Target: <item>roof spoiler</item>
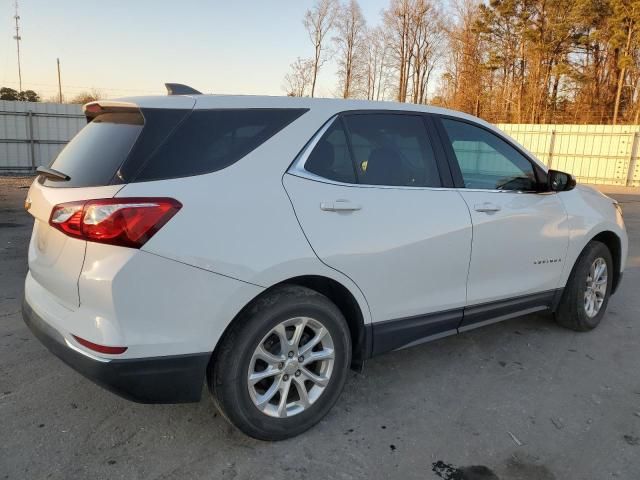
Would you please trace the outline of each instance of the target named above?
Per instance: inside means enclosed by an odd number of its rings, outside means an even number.
[[[99,100],[91,102],[84,105],[83,108],[84,113],[88,121],[90,121],[97,116],[104,113],[114,112],[129,113],[135,113],[140,111],[138,106],[133,103],[121,101]]]
[[[167,90],[167,94],[170,96],[175,95],[198,95],[202,94],[202,93],[189,86],[183,84],[175,83],[164,83]]]

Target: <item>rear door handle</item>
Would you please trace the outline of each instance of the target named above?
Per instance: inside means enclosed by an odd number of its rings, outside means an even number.
[[[474,210],[478,212],[488,213],[492,213],[497,212],[501,210],[500,206],[490,202],[485,202],[483,203],[474,205]]]
[[[347,200],[337,200],[333,202],[322,202],[320,205],[321,210],[325,211],[334,212],[344,212],[357,211],[361,209],[362,207]]]

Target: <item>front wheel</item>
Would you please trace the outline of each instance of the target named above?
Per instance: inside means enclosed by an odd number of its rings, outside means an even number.
[[[220,410],[231,423],[250,436],[264,440],[281,440],[300,434],[322,419],[338,399],[345,382],[351,357],[351,347],[349,329],[341,312],[329,299],[315,291],[300,286],[281,286],[260,298],[236,319],[220,345],[209,373],[209,386]]]
[[[605,313],[611,292],[613,277],[613,262],[611,254],[606,245],[597,241],[592,241],[585,248],[576,263],[566,286],[559,306],[555,316],[558,323],[567,328],[577,331],[588,331],[594,329],[600,322]]]

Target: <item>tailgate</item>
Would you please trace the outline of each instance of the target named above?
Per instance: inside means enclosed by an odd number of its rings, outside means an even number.
[[[35,218],[34,226],[29,248],[28,257],[29,269],[34,280],[50,293],[57,302],[70,309],[76,309],[79,305],[78,281],[84,261],[86,241],[70,237],[50,226],[48,222],[53,207],[61,203],[94,198],[112,198],[124,185],[112,185],[96,187],[78,188],[54,188],[44,186],[36,179],[29,190],[27,198],[31,205],[28,210]]]
[[[130,179],[122,170],[135,172],[153,150],[158,146],[171,130],[193,107],[195,100],[180,97],[170,103],[175,109],[150,109],[146,115],[153,118],[151,129],[141,110],[134,103],[107,101],[92,102],[85,107],[85,112],[91,120],[65,147],[52,164],[48,175],[45,171],[33,182],[28,194],[29,212],[36,218],[28,254],[29,268],[33,279],[51,295],[55,301],[70,309],[76,309],[80,304],[78,283],[85,257],[86,241],[63,233],[48,224],[53,207],[63,203],[112,198]],[[52,172],[64,175],[62,180],[55,175],[51,176]]]

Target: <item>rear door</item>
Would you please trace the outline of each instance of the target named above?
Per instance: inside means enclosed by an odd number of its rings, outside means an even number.
[[[78,280],[84,261],[86,242],[66,235],[48,224],[54,206],[63,203],[113,197],[123,186],[112,183],[119,166],[123,163],[141,131],[143,122],[140,114],[129,113],[123,114],[109,113],[99,116],[79,132],[54,161],[51,167],[69,176],[67,181],[52,180],[39,175],[30,188],[27,197],[28,211],[35,219],[29,250],[28,259],[31,276],[58,302],[68,308],[73,309],[79,306]]]
[[[426,119],[418,114],[378,113],[356,113],[336,118],[317,135],[283,180],[302,227],[312,247],[323,262],[350,277],[363,292],[369,304],[374,322],[374,353],[396,348],[430,336],[455,333],[465,299],[465,287],[471,247],[471,224],[466,204],[456,191],[443,189],[438,161],[442,155],[434,146],[426,127]]]
[[[566,212],[557,194],[540,188],[546,173],[508,141],[485,127],[456,118],[442,117],[441,122],[443,136],[451,157],[455,175],[461,183],[460,193],[469,207],[473,224],[473,243],[467,290],[467,308],[462,329],[502,318],[504,313],[521,314],[543,309],[552,303],[561,275],[568,244],[568,229]]]

